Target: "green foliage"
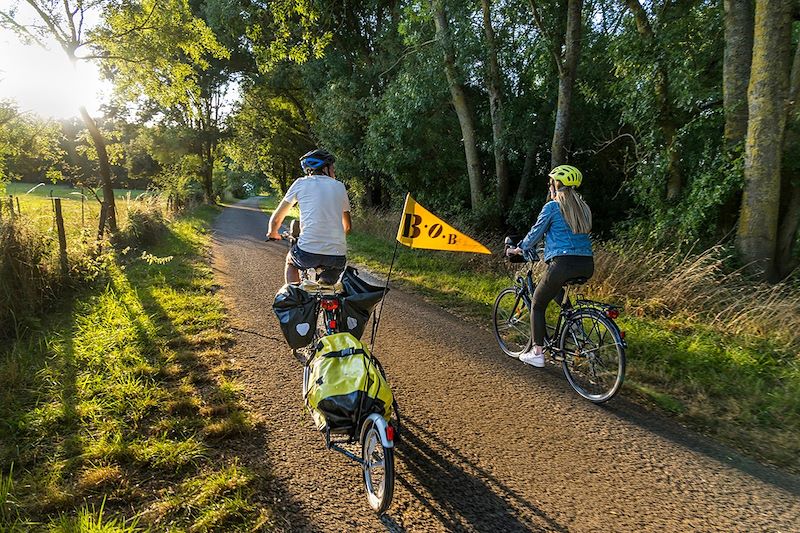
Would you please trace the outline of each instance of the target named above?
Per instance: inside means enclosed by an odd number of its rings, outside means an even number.
[[[209,68],[211,60],[229,57],[229,52],[218,43],[214,34],[203,20],[193,15],[188,0],[140,0],[135,2],[113,3],[103,14],[103,22],[91,35],[95,47],[104,58],[103,62],[112,74],[116,90],[132,101],[144,95],[165,107],[191,104],[193,99],[200,98],[199,79],[201,72]]]
[[[41,119],[32,114],[21,111],[13,101],[0,100],[0,183],[26,175],[52,179],[60,176],[55,166],[63,157],[59,147],[61,133],[58,124],[50,120]]]

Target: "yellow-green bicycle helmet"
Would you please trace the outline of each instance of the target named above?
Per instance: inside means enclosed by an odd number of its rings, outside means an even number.
[[[582,173],[575,167],[568,165],[561,165],[556,167],[549,173],[549,177],[562,183],[563,185],[571,187],[577,187],[581,185],[582,181]]]

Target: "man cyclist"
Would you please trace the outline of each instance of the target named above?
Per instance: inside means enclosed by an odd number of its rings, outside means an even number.
[[[286,258],[285,277],[286,284],[300,282],[299,269],[322,269],[319,278],[322,283],[333,284],[346,267],[346,235],[351,229],[350,204],[345,185],[335,179],[335,157],[324,149],[315,149],[300,157],[300,163],[305,175],[294,182],[270,218],[268,237],[272,239],[280,239],[278,231],[284,219],[294,204],[299,204],[301,233],[296,244],[290,248]]]

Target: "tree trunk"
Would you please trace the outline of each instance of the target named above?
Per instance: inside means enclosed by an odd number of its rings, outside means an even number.
[[[564,57],[559,73],[559,85],[557,111],[551,150],[551,169],[566,162],[566,148],[569,141],[570,131],[570,117],[573,91],[576,78],[580,46],[582,23],[582,0],[569,0],[567,6],[567,20]]]
[[[723,102],[725,118],[724,137],[726,146],[730,149],[743,142],[747,131],[748,110],[747,105],[747,90],[752,56],[754,15],[752,0],[724,0],[725,44],[723,66]]]
[[[106,207],[106,215],[107,227],[112,234],[117,232],[117,225],[114,193],[111,181],[111,173],[105,141],[96,123],[89,114],[85,107],[81,106],[80,113],[83,121],[91,137],[97,153],[103,193],[103,202]]]
[[[677,134],[677,125],[674,117],[675,111],[669,91],[669,80],[667,70],[656,49],[657,45],[654,33],[646,12],[638,0],[625,0],[627,5],[634,15],[638,33],[643,37],[655,54],[655,94],[659,109],[658,116],[658,122],[664,141],[667,160],[667,178],[666,199],[672,201],[679,197],[683,183],[679,165],[680,157],[675,143]],[[666,9],[664,9],[661,16],[665,13]]]
[[[488,59],[487,79],[494,144],[495,170],[496,174],[498,202],[501,209],[507,209],[510,201],[510,182],[504,135],[502,92],[501,76],[497,56],[497,48],[494,31],[491,24],[490,0],[481,0]]]
[[[737,236],[737,250],[750,271],[763,277],[772,277],[774,273],[780,199],[782,151],[788,98],[791,33],[791,2],[787,0],[756,0],[753,53],[748,93],[748,128],[745,149],[745,183]]]
[[[800,227],[800,186],[792,185],[790,189],[781,193],[789,195],[782,218],[778,234],[778,241],[776,255],[776,271],[780,279],[789,274],[797,265],[798,261],[793,255],[793,249],[797,239],[798,227]]]
[[[206,203],[214,205],[215,201],[213,187],[214,146],[212,142],[206,140],[201,143],[202,176],[203,182],[203,186]],[[210,132],[204,132],[203,135],[210,135]]]
[[[788,174],[784,165],[782,180],[781,196],[784,200],[779,225],[776,258],[776,267],[779,277],[783,278],[791,272],[797,265],[797,261],[793,256],[793,249],[796,244],[800,225],[800,184],[798,180],[800,176]],[[791,72],[787,110],[787,129],[784,141],[783,156],[785,163],[795,155],[800,148],[800,106],[797,101],[800,97],[800,43],[796,48]]]
[[[535,163],[536,143],[531,141],[527,151],[522,173],[520,179],[515,198],[515,205],[519,205],[525,201],[531,178],[533,171],[533,167]]]
[[[460,81],[455,62],[455,55],[442,0],[431,0],[437,39],[442,47],[446,75],[452,99],[460,124],[466,159],[470,189],[471,205],[473,210],[477,208],[483,199],[481,188],[481,167],[477,147],[474,122],[464,88]]]

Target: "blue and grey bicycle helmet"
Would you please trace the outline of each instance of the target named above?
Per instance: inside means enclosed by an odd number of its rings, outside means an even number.
[[[314,149],[301,157],[300,162],[302,169],[308,174],[325,167],[335,162],[335,157],[327,151],[323,149]]]

